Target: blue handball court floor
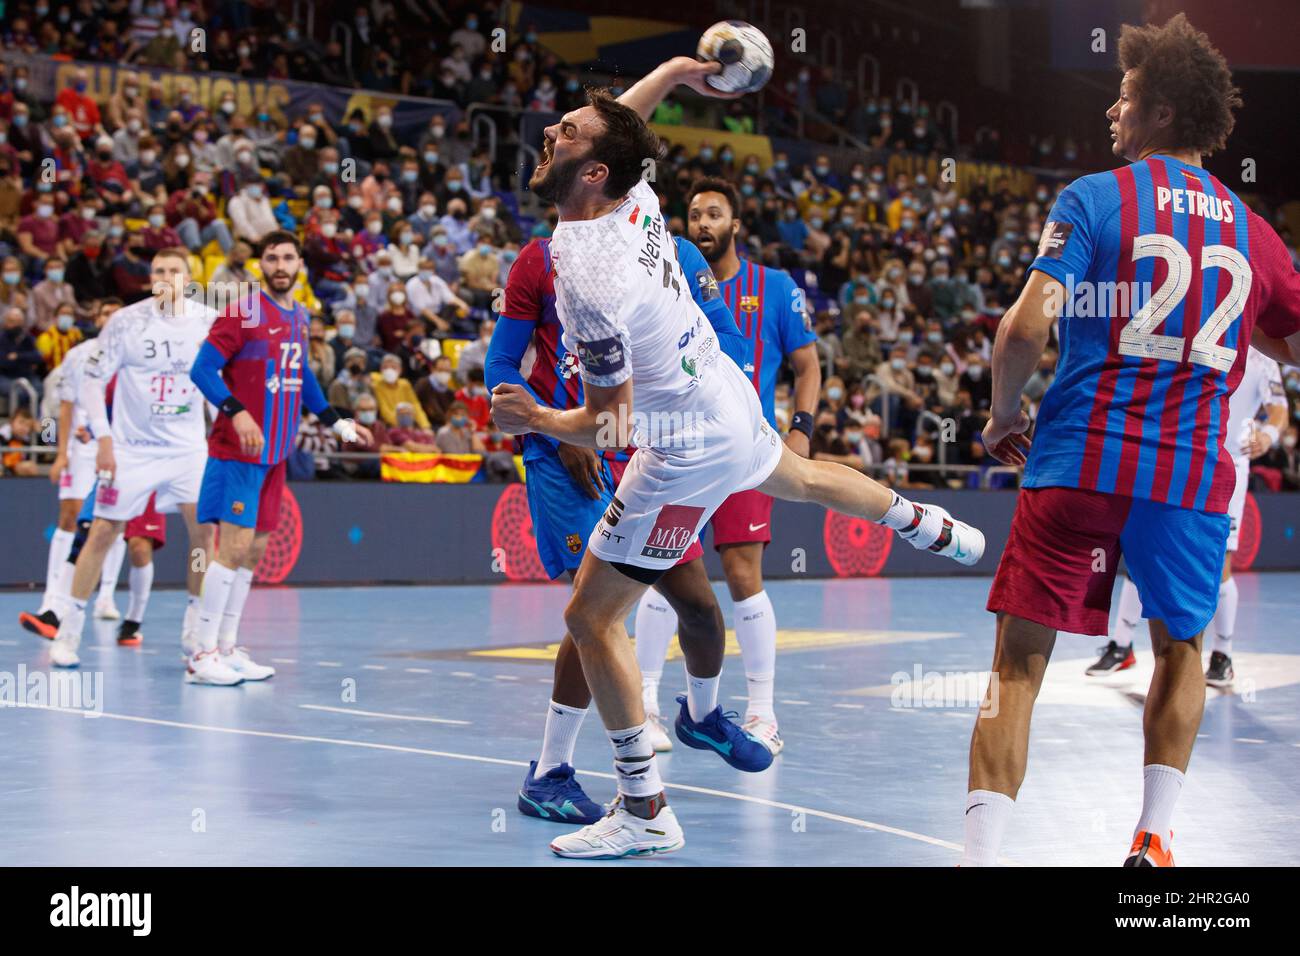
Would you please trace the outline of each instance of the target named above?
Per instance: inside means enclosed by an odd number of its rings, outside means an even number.
[[[178,649],[183,593],[155,593],[140,648],[118,648],[111,623],[87,625],[77,697],[50,698],[48,644],[17,628],[17,613],[33,606],[31,594],[0,593],[0,786],[1,863],[12,865],[565,865],[546,848],[558,827],[517,814],[515,792],[539,746],[566,586],[254,589],[240,640],[279,673],[267,683],[221,688],[184,685]],[[652,860],[589,865],[954,865],[959,859],[969,739],[991,654],[994,618],[984,610],[987,579],[891,579],[770,582],[780,630],[776,698],[787,750],[761,775],[736,774],[712,754],[679,747],[660,764],[688,841],[683,851]],[[1205,720],[1173,824],[1179,865],[1296,865],[1300,778],[1300,574],[1244,574],[1234,656],[1238,679],[1233,692],[1208,691]],[[1137,667],[1102,680],[1084,677],[1099,640],[1061,634],[1035,716],[1028,776],[1004,844],[1005,862],[1032,865],[1117,865],[1127,850],[1141,801],[1141,707],[1150,674],[1149,640],[1140,630]],[[584,727],[575,760],[589,793],[602,802],[613,797],[609,747],[593,708]],[[743,712],[745,681],[733,644],[723,675],[723,702]],[[661,703],[682,685],[680,660],[666,668]]]

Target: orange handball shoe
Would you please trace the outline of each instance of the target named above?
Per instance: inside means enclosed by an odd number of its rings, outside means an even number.
[[[19,621],[23,628],[47,640],[52,640],[56,637],[60,621],[51,609],[36,615],[29,612],[20,612]]]
[[[1139,831],[1135,837],[1128,856],[1124,862],[1123,867],[1175,867],[1171,849],[1168,845],[1172,840],[1172,831],[1166,841],[1158,835],[1147,831]]]

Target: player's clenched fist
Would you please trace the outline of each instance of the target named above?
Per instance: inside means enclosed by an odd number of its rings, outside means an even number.
[[[232,425],[239,439],[242,452],[248,456],[260,456],[265,443],[261,428],[247,410],[241,410],[232,418]]]
[[[497,385],[492,394],[491,410],[493,419],[499,428],[508,434],[515,435],[525,434],[533,430],[531,426],[532,417],[537,404],[527,390],[518,385],[504,382]]]
[[[990,418],[983,431],[983,439],[986,450],[998,461],[1006,465],[1023,466],[1026,462],[1026,455],[1032,443],[1026,434],[1031,423],[1025,412],[1020,411],[1014,419],[1007,421]]]

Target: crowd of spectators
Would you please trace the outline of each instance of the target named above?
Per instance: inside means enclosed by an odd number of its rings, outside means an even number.
[[[511,440],[493,425],[482,370],[499,292],[522,245],[554,228],[554,210],[526,216],[508,169],[472,139],[469,125],[435,115],[423,129],[399,134],[388,105],[331,120],[318,102],[282,122],[260,105],[242,113],[233,94],[207,104],[184,82],[168,93],[141,73],[104,101],[91,98],[86,72],[73,69],[52,102],[34,96],[24,66],[0,65],[0,404],[18,378],[40,387],[72,345],[93,332],[103,302],[134,302],[149,293],[148,261],[153,250],[183,244],[208,287],[256,281],[256,244],[271,230],[288,227],[303,238],[306,275],[295,293],[313,315],[309,362],[333,406],[375,427],[372,445],[343,448],[308,415],[298,442],[320,476],[366,478],[379,473],[374,457],[336,457],[332,452],[438,451],[488,455],[492,477],[509,481]],[[981,483],[991,462],[979,438],[989,403],[991,349],[999,319],[1021,288],[1059,184],[1044,180],[1023,195],[1007,179],[937,182],[888,162],[891,151],[932,152],[945,145],[921,105],[818,101],[818,112],[862,129],[885,153],[880,162],[839,163],[828,153],[803,163],[780,151],[769,162],[739,153],[724,134],[693,149],[673,144],[654,179],[671,232],[685,234],[684,197],[699,176],[723,176],[735,184],[740,204],[740,253],[792,273],[805,296],[818,337],[824,384],[813,444],[814,454],[872,470],[903,486]],[[578,75],[522,32],[500,53],[487,42],[499,9],[489,2],[463,12],[454,28],[431,29],[415,69],[397,69],[415,32],[396,28],[409,9],[384,2],[356,7],[354,27],[370,41],[353,46],[351,60],[247,3],[140,3],[136,0],[38,1],[13,8],[1,39],[6,48],[141,64],[226,69],[252,76],[294,75],[309,60],[311,78],[475,102],[482,98],[538,109],[566,108],[582,98]],[[204,64],[174,49],[173,40],[200,21],[212,32]],[[1055,375],[1055,339],[1027,390],[1031,414]],[[1294,418],[1276,464],[1297,487]],[[746,99],[728,105],[728,128],[743,131]],[[669,99],[659,119],[680,122],[679,104]],[[778,393],[778,417],[789,419],[789,390]],[[1291,371],[1286,388],[1300,395],[1300,373]],[[140,33],[141,9],[155,33]],[[790,83],[812,83],[802,70]]]

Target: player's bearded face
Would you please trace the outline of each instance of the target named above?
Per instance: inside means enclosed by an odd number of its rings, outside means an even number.
[[[544,143],[544,147],[541,161],[530,179],[529,187],[542,201],[555,204],[563,203],[571,193],[582,168],[589,160],[590,149],[585,150],[581,156],[562,158],[556,157],[553,140],[547,139]]]
[[[714,218],[708,221],[698,219],[690,222],[688,228],[689,237],[697,246],[709,264],[715,264],[727,254],[731,248],[733,240],[733,219]]]
[[[277,294],[283,294],[289,291],[295,283],[301,260],[295,256],[278,256],[268,262],[265,258],[262,263],[263,276],[273,292]]]

